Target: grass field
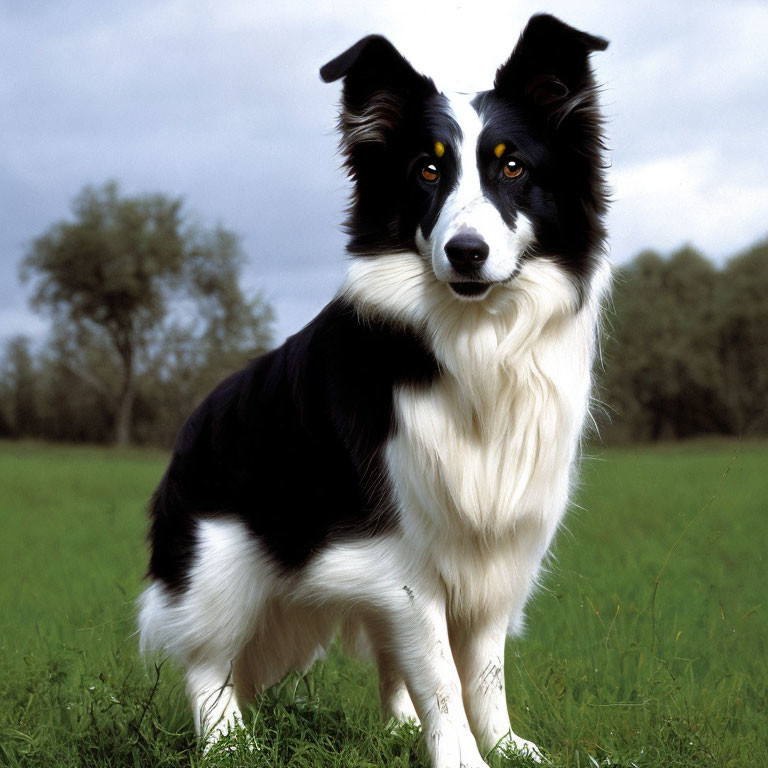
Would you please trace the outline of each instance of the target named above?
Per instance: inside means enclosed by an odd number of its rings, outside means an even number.
[[[553,766],[715,767],[768,766],[768,700],[766,572],[768,521],[768,444],[722,443],[595,451],[585,464],[579,501],[558,541],[544,586],[530,606],[528,633],[508,646],[507,672],[510,710],[515,731],[545,747]],[[144,565],[144,503],[163,470],[165,457],[158,453],[28,445],[0,444],[0,654],[0,764],[12,766],[327,766],[333,768],[371,766],[427,766],[416,731],[392,732],[380,719],[374,673],[366,663],[346,659],[335,649],[304,678],[294,677],[262,697],[249,726],[263,745],[259,751],[220,752],[203,759],[194,738],[178,671],[169,663],[145,663],[137,656],[133,602],[141,587]],[[523,758],[492,756],[492,766],[531,766]]]

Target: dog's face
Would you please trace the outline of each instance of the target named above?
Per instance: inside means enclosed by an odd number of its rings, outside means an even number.
[[[341,120],[342,143],[355,191],[348,222],[351,253],[364,256],[411,251],[431,263],[434,276],[459,300],[482,301],[495,285],[511,285],[527,259],[546,257],[563,266],[578,288],[591,275],[594,253],[604,239],[602,219],[606,204],[601,162],[601,130],[588,54],[606,48],[606,41],[571,28],[551,16],[532,17],[509,60],[497,72],[493,89],[473,96],[448,96],[438,91],[432,80],[416,72],[387,40],[378,36],[366,37],[320,70],[324,81],[344,78]]]

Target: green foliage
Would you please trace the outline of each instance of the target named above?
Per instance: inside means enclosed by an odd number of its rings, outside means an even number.
[[[17,336],[10,339],[5,350],[5,356],[0,365],[0,436],[8,436],[22,431],[32,436],[37,435],[40,429],[37,378],[36,367],[29,339],[22,336]]]
[[[659,768],[734,768],[763,764],[768,747],[768,653],[764,589],[768,444],[762,443],[690,444],[607,451],[585,463],[579,505],[555,545],[555,557],[530,608],[526,636],[507,645],[507,684],[514,730],[544,746],[556,768]],[[344,657],[337,647],[305,677],[292,676],[257,701],[244,733],[234,735],[238,753],[218,749],[204,759],[196,742],[179,672],[170,662],[144,662],[137,656],[134,603],[146,564],[143,506],[165,467],[166,456],[161,453],[0,443],[0,516],[5,534],[0,540],[0,561],[6,565],[0,584],[0,764],[16,767],[243,766],[427,768],[424,750],[417,731],[393,731],[380,717],[376,678],[369,664]],[[530,768],[533,764],[515,755],[490,757],[493,768]]]
[[[605,371],[601,382],[602,394],[612,418],[600,431],[607,440],[636,441],[685,438],[703,434],[768,435],[768,418],[765,407],[768,392],[768,242],[732,259],[720,270],[692,247],[685,247],[664,258],[651,250],[641,253],[627,265],[617,270],[607,336],[604,343]]]
[[[131,440],[168,444],[185,417],[217,380],[270,347],[272,311],[259,295],[248,299],[238,286],[244,257],[237,236],[220,226],[208,229],[187,220],[181,201],[160,195],[122,196],[114,182],[97,189],[86,187],[73,203],[73,221],[57,223],[33,243],[22,265],[22,278],[32,283],[32,306],[49,311],[55,321],[52,335],[36,362],[36,407],[25,406],[29,418],[15,416],[26,388],[19,384],[22,368],[20,340],[13,341],[6,350],[0,406],[6,433],[17,437],[40,435],[53,439],[127,442]]]
[[[181,201],[154,195],[126,198],[121,197],[116,183],[112,182],[98,190],[87,186],[73,202],[74,222],[58,222],[34,242],[24,262],[22,275],[34,279],[33,306],[50,309],[55,313],[62,313],[74,323],[89,322],[103,328],[119,351],[132,344],[134,335],[151,329],[165,315],[168,286],[180,276],[185,260],[185,247],[181,230]]]
[[[724,382],[724,395],[735,430],[738,434],[755,435],[768,435],[768,312],[768,239],[731,259],[724,270],[719,307],[719,346]]]

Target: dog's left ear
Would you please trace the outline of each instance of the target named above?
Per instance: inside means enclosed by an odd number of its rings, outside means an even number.
[[[345,99],[358,103],[365,100],[378,91],[397,91],[407,95],[413,92],[421,93],[434,91],[434,86],[431,80],[418,73],[389,40],[380,35],[369,35],[359,41],[320,69],[320,76],[324,82],[329,83],[345,77],[344,92]]]
[[[409,103],[424,98],[437,91],[432,80],[418,73],[411,65],[387,39],[379,35],[369,35],[320,68],[320,76],[326,83],[344,78],[342,101],[341,126],[347,148],[363,143],[384,144],[400,123],[401,118]]]
[[[558,125],[580,104],[591,98],[595,87],[588,56],[594,51],[604,51],[608,46],[608,41],[573,28],[553,16],[546,14],[537,14],[530,19],[508,61],[498,69],[494,84],[495,90],[502,95],[525,98]]]

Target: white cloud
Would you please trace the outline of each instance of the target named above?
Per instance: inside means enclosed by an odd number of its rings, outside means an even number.
[[[768,183],[746,183],[721,154],[712,148],[700,148],[673,156],[654,158],[644,163],[634,164],[614,173],[611,179],[615,201],[611,217],[613,252],[619,260],[633,255],[642,246],[666,252],[687,241],[691,241],[709,255],[718,258],[730,255],[764,233],[768,233]]]

